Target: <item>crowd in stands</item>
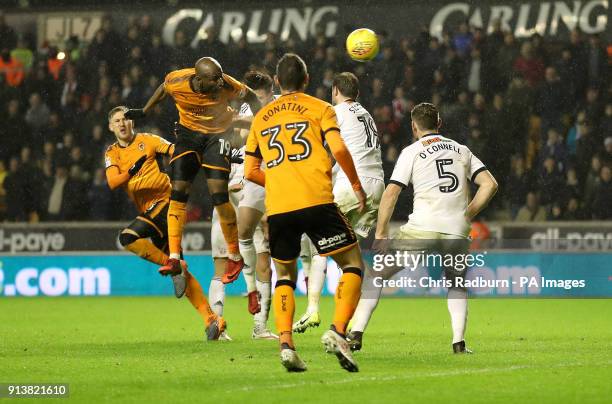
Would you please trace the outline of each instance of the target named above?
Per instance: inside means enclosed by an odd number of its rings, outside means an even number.
[[[410,126],[410,109],[417,103],[428,100],[439,106],[443,123],[441,133],[466,145],[486,163],[501,185],[493,205],[482,214],[487,218],[522,221],[612,219],[612,111],[610,73],[610,44],[597,34],[587,35],[575,29],[563,40],[536,35],[519,40],[496,24],[490,33],[464,23],[439,39],[423,32],[415,36],[397,38],[380,31],[381,50],[377,60],[359,64],[348,59],[340,43],[325,36],[322,31],[308,42],[282,41],[271,32],[262,46],[253,47],[243,38],[224,45],[211,27],[195,49],[184,31],[177,30],[171,47],[163,43],[160,29],[148,15],[130,17],[128,25],[116,26],[108,16],[89,44],[74,36],[59,46],[37,45],[36,38],[14,30],[0,14],[0,221],[117,220],[133,218],[134,212],[122,191],[110,191],[106,184],[103,161],[104,149],[115,140],[108,129],[107,112],[117,105],[141,108],[170,70],[192,66],[201,55],[217,57],[226,72],[240,79],[248,69],[259,69],[273,74],[277,59],[285,52],[296,52],[306,59],[310,75],[309,93],[329,101],[334,73],[349,70],[359,76],[361,87],[360,102],[370,110],[377,124],[386,175],[390,175],[401,149],[413,141]],[[169,99],[138,125],[138,129],[162,135],[170,140],[177,112]],[[212,212],[205,198],[192,198],[192,210],[205,220]],[[410,210],[410,195],[405,191],[396,218],[404,221]]]

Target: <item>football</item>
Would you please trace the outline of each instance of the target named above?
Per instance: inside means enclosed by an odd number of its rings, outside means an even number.
[[[362,62],[372,60],[377,56],[379,49],[379,45],[378,38],[375,32],[369,29],[363,28],[355,30],[349,34],[346,40],[346,48],[350,57],[354,60]]]

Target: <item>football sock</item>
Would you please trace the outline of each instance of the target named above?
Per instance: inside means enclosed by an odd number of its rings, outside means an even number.
[[[171,200],[169,205],[167,217],[168,229],[168,238],[170,258],[180,259],[182,234],[186,219],[186,203],[173,200]]]
[[[276,282],[275,292],[273,299],[274,312],[276,321],[276,325],[280,340],[280,344],[287,344],[290,348],[294,348],[292,337],[292,327],[295,308],[295,302],[294,295],[295,283],[290,280],[281,279]]]
[[[456,288],[450,288],[448,292],[447,300],[448,310],[450,314],[453,333],[453,344],[464,340],[464,336],[467,320],[467,290]]]
[[[325,280],[327,263],[327,258],[319,255],[316,255],[312,257],[308,279],[307,287],[308,293],[308,304],[307,313],[311,314],[319,311],[319,301]]]
[[[359,268],[348,267],[343,269],[343,273],[340,279],[334,298],[335,308],[333,320],[333,324],[337,332],[342,335],[346,333],[346,326],[353,315],[361,294],[362,272]]]
[[[204,294],[201,286],[197,279],[188,272],[186,272],[187,286],[185,294],[193,306],[198,312],[205,322],[207,327],[217,316],[212,310]]]
[[[212,311],[219,316],[223,316],[223,312],[225,293],[225,286],[222,281],[220,277],[212,277],[209,287],[209,295]]]
[[[160,265],[164,265],[169,257],[154,245],[147,239],[141,238],[125,246],[126,249],[144,259],[156,264]]]
[[[260,303],[261,309],[259,313],[255,314],[254,318],[255,322],[265,325],[267,323],[270,309],[271,297],[271,282],[267,281],[267,282],[258,281],[257,279],[256,284],[256,288],[260,295]]]
[[[219,216],[219,220],[221,227],[227,246],[230,259],[235,260],[237,255],[239,255],[237,220],[235,210],[229,201],[215,207]]]
[[[248,293],[252,292],[258,289],[256,285],[255,269],[257,261],[257,256],[254,244],[252,239],[247,239],[239,240],[239,248],[240,254],[243,258],[244,262],[244,266],[242,272],[244,276],[247,288]]]
[[[382,290],[382,285],[379,287],[374,286],[372,278],[367,275],[364,281],[365,286],[364,287],[365,294],[361,296],[353,317],[351,331],[364,332],[374,311],[376,308],[379,301]]]

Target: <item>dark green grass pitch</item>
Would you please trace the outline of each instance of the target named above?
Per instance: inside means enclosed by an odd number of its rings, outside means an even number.
[[[245,298],[229,298],[225,306],[232,342],[204,342],[201,322],[187,301],[159,298],[5,298],[0,300],[0,382],[70,383],[71,401],[88,402],[120,401],[125,402],[242,403],[305,402],[388,403],[411,402],[519,402],[608,402],[612,396],[612,300],[554,300],[484,299],[471,301],[467,341],[476,354],[459,356],[451,354],[449,321],[445,301],[438,299],[386,299],[381,302],[364,340],[364,350],[355,355],[361,368],[360,373],[350,374],[341,369],[333,356],[324,354],[319,339],[330,320],[333,301],[329,298],[322,299],[322,315],[325,325],[296,337],[297,348],[310,370],[301,374],[289,374],[280,366],[276,342],[250,340],[251,321]],[[296,317],[305,308],[304,298],[298,300]]]

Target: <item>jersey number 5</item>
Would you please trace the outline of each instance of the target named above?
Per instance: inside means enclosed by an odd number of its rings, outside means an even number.
[[[443,185],[439,186],[439,190],[443,193],[449,193],[453,192],[458,188],[459,184],[459,179],[454,173],[450,172],[444,170],[444,166],[453,164],[453,159],[436,159],[436,166],[439,178],[442,179],[450,179],[451,181],[450,185]]]
[[[309,157],[311,153],[312,149],[310,142],[303,137],[304,134],[309,127],[309,123],[306,120],[305,122],[285,123],[285,129],[296,131],[291,138],[292,144],[301,146],[304,149],[302,153],[288,155],[288,161],[300,161]],[[286,154],[284,145],[277,139],[281,131],[281,125],[277,125],[266,129],[261,132],[262,137],[270,136],[268,142],[268,148],[278,150],[278,157],[266,163],[267,167],[270,168],[277,166],[283,162]]]

